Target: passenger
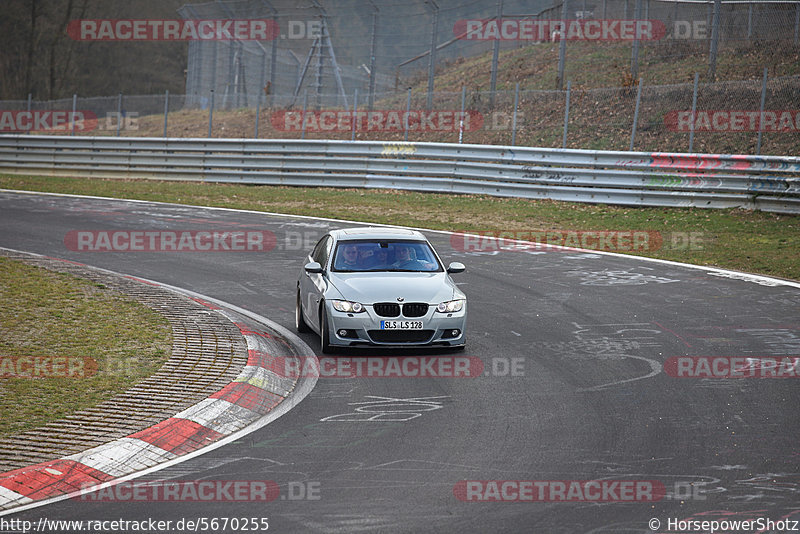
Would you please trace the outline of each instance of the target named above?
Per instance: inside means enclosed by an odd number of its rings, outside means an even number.
[[[375,256],[376,260],[375,268],[386,268],[390,266],[388,256],[388,248],[379,248],[376,252]]]
[[[395,246],[396,260],[392,265],[393,269],[420,271],[432,269],[434,267],[430,263],[417,259],[415,250],[411,245],[399,244]]]
[[[375,254],[375,250],[367,246],[363,246],[359,248],[358,262],[359,266],[363,269],[368,270],[374,269],[376,265],[377,261]]]

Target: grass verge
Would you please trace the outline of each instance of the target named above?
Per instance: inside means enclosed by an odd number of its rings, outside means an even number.
[[[0,378],[0,436],[6,436],[32,429],[108,399],[158,370],[171,353],[171,329],[165,318],[145,306],[102,285],[69,275],[50,271],[15,260],[0,257],[0,338],[0,376],[17,375],[52,375],[38,378],[18,377]]]
[[[800,280],[800,217],[734,209],[726,210],[671,208],[638,208],[477,196],[436,194],[384,190],[338,189],[239,185],[141,180],[118,180],[0,175],[0,188],[92,195],[266,211],[449,230],[488,231],[643,231],[660,232],[665,239],[660,247],[635,253],[644,256],[731,269]],[[682,236],[696,235],[695,246],[688,246]],[[446,258],[449,251],[441,250]]]

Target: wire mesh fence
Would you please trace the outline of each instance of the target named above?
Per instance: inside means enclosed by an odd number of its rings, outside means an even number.
[[[365,139],[404,142],[420,141],[614,150],[794,155],[800,151],[800,76],[697,84],[696,94],[693,83],[652,86],[591,89],[570,87],[569,91],[517,89],[497,91],[491,104],[491,91],[463,90],[433,92],[432,109],[427,110],[428,95],[423,91],[377,92],[371,112],[354,91],[349,97],[349,106],[337,105],[317,109],[308,103],[294,108],[259,106],[225,110],[210,97],[206,106],[198,109],[192,95],[120,95],[113,97],[63,99],[55,101],[1,101],[0,130],[9,131],[132,136],[343,139]],[[324,101],[336,101],[336,94],[326,95]],[[69,120],[74,111],[76,120]]]
[[[565,0],[552,4],[547,0],[477,0],[447,5],[428,0],[330,1],[233,0],[185,5],[177,11],[183,19],[270,19],[278,33],[265,40],[210,39],[189,41],[184,94],[126,95],[41,101],[31,99],[0,102],[0,132],[23,131],[106,135],[366,139],[453,142],[617,150],[646,150],[758,154],[798,153],[800,93],[800,1],[628,0]],[[477,55],[491,53],[491,63]]]
[[[377,94],[426,83],[432,94],[436,69],[491,51],[531,47],[531,53],[558,64],[558,74],[540,89],[564,89],[566,79],[578,85],[591,73],[608,79],[606,85],[630,85],[641,75],[646,82],[663,83],[663,63],[687,61],[702,67],[704,81],[714,81],[718,70],[726,70],[725,55],[739,54],[737,79],[760,75],[765,58],[753,56],[752,62],[743,61],[738,48],[754,43],[778,41],[796,47],[800,38],[800,1],[786,0],[721,2],[717,14],[714,0],[564,0],[551,6],[545,1],[504,0],[464,2],[453,5],[422,0],[370,2],[351,0],[295,2],[236,0],[182,6],[178,13],[185,19],[227,19],[262,18],[274,21],[281,32],[269,41],[210,40],[190,42],[186,76],[188,103],[201,108],[207,105],[211,89],[222,108],[253,107],[259,104],[274,107],[298,107],[305,94],[313,107],[344,105],[357,88],[369,108]],[[777,76],[798,74],[796,66],[773,72]],[[487,71],[497,72],[500,54]],[[623,45],[610,52],[607,44]],[[495,75],[491,88],[498,88]]]

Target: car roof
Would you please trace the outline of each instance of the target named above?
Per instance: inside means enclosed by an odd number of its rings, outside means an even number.
[[[353,240],[376,239],[384,239],[389,240],[398,239],[427,241],[424,235],[417,231],[402,228],[380,227],[358,227],[356,228],[348,228],[331,231],[331,235],[338,241]]]

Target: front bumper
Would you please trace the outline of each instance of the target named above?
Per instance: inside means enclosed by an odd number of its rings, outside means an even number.
[[[466,340],[465,331],[467,312],[466,302],[460,312],[448,313],[435,312],[435,305],[431,305],[425,315],[420,317],[406,317],[402,315],[395,317],[383,317],[378,315],[370,304],[365,307],[365,311],[357,314],[336,311],[331,304],[326,302],[327,313],[329,324],[329,341],[331,345],[343,347],[354,346],[405,347],[432,346],[457,347],[464,345]],[[423,321],[423,330],[380,330],[381,320],[400,321]],[[457,335],[452,334],[455,330],[459,331]],[[341,335],[344,330],[346,335]]]

